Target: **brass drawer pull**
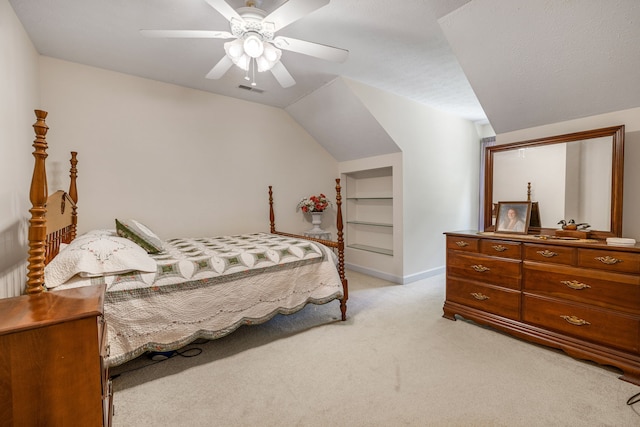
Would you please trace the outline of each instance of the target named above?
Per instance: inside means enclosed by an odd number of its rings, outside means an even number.
[[[610,256],[607,256],[603,257],[596,257],[595,259],[607,265],[613,265],[617,263],[623,262],[623,260],[619,259]]]
[[[472,265],[471,268],[478,272],[482,273],[483,272],[490,271],[490,268],[486,267],[482,265]]]
[[[464,241],[458,241],[457,240],[456,245],[460,247],[465,247],[469,245],[470,244]]]
[[[537,251],[537,253],[544,257],[549,258],[556,256],[559,256],[559,254],[555,252],[551,251],[545,249],[544,251]]]
[[[489,296],[487,296],[481,293],[471,293],[472,296],[477,300],[483,301],[489,299]]]
[[[491,247],[498,252],[503,252],[507,250],[508,248],[504,246],[500,245],[496,245]]]
[[[578,326],[590,325],[591,324],[587,321],[583,319],[581,319],[575,316],[561,315],[563,316],[559,316],[569,323],[573,325]]]
[[[570,281],[561,281],[560,283],[567,286],[568,287],[575,290],[581,290],[589,288],[591,288],[591,286],[587,284],[579,282],[576,280],[572,280]]]

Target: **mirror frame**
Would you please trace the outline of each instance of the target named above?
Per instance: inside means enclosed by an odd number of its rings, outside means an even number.
[[[591,238],[602,239],[609,237],[622,237],[622,220],[624,149],[624,139],[625,129],[624,125],[616,126],[554,136],[499,145],[490,146],[485,148],[484,199],[484,231],[494,231],[495,227],[492,223],[493,185],[493,157],[494,153],[531,147],[612,136],[612,162],[611,169],[612,173],[611,192],[610,231],[591,230]],[[530,227],[529,234],[553,234],[556,228]],[[527,190],[523,188],[523,200]]]

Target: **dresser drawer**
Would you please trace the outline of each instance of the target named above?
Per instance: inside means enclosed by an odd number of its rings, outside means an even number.
[[[595,270],[582,269],[574,267],[525,262],[523,268],[523,279],[522,283],[523,291],[555,297],[612,309],[621,310],[632,313],[640,314],[640,276],[612,273]]]
[[[480,252],[487,255],[520,260],[521,258],[521,243],[496,240],[482,240],[480,243]]]
[[[446,245],[447,243],[447,249],[451,249],[470,252],[479,252],[479,239],[470,237],[447,236]]]
[[[459,278],[467,279],[518,290],[520,289],[521,275],[521,261],[517,260],[503,259],[487,256],[466,254],[453,251],[449,251],[447,257],[447,274],[451,276],[455,276]]]
[[[453,278],[447,278],[446,300],[461,304],[511,319],[519,320],[520,316],[520,292],[489,286],[474,282]]]
[[[580,249],[578,253],[578,264],[583,267],[602,269],[612,271],[634,273],[640,273],[640,254],[627,252],[622,252],[592,249]]]
[[[528,261],[547,262],[556,264],[575,265],[577,261],[577,248],[558,246],[542,245],[530,244],[524,244],[524,250],[525,254],[524,259]]]
[[[640,320],[637,316],[621,314],[616,312],[563,301],[545,298],[539,298],[525,293],[523,300],[523,321],[538,326],[596,343],[614,347],[631,352],[638,352],[640,335]]]

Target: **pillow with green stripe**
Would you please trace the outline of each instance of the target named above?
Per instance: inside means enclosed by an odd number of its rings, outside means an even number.
[[[155,254],[163,251],[163,244],[160,238],[147,227],[134,219],[122,220],[116,219],[116,231],[119,236],[129,239],[144,249],[148,254]]]

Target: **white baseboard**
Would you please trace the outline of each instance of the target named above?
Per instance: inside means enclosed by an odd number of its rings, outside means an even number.
[[[358,265],[350,264],[345,262],[345,268],[351,270],[374,277],[400,284],[402,284],[402,278],[398,276],[392,275],[391,274],[364,267]]]
[[[420,280],[443,274],[446,272],[445,266],[441,266],[435,268],[418,273],[403,277],[403,284],[408,284]]]
[[[383,272],[373,269],[348,263],[345,263],[345,268],[351,270],[396,283],[401,284],[406,284],[427,278],[439,275],[445,273],[445,266],[438,267],[418,273],[402,277]]]

